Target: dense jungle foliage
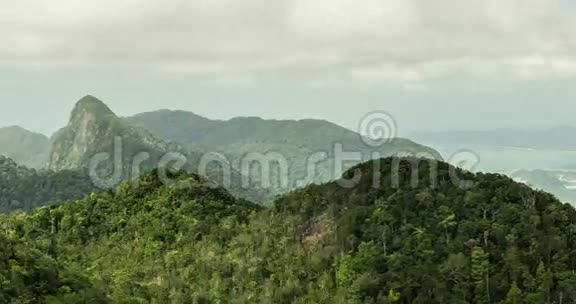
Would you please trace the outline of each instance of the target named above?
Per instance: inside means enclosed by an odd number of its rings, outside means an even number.
[[[326,184],[309,186],[278,198],[271,207],[265,208],[232,196],[195,175],[176,173],[166,185],[154,171],[140,179],[139,184],[125,183],[113,191],[90,195],[82,200],[39,208],[30,213],[17,213],[0,218],[0,303],[443,303],[573,303],[576,299],[576,211],[547,193],[537,192],[502,175],[466,173],[445,163],[426,160],[389,158],[362,164],[348,171],[341,180]]]
[[[18,165],[12,160],[6,157],[0,156],[0,213],[8,213],[18,210],[28,211],[34,208],[73,199],[78,199],[82,198],[91,192],[97,190],[91,181],[88,175],[81,171],[77,170],[66,170],[55,172],[48,170],[39,170],[31,169]]]

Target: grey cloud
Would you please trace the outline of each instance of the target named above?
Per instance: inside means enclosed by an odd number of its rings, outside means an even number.
[[[14,64],[69,64],[84,65],[107,64],[114,65],[125,64],[155,69],[202,74],[232,73],[236,74],[287,75],[293,73],[323,78],[342,78],[358,81],[419,82],[460,73],[474,77],[498,75],[519,79],[530,79],[532,75],[554,78],[575,77],[576,26],[575,11],[568,9],[556,0],[319,0],[243,0],[163,0],[128,1],[108,0],[92,1],[0,0],[0,38],[0,60]]]

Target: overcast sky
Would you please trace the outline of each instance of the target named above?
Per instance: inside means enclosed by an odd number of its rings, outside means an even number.
[[[213,118],[227,118],[235,116],[261,116],[267,118],[325,118],[353,129],[365,113],[376,110],[390,111],[397,119],[400,131],[419,129],[487,129],[499,127],[535,127],[576,124],[576,0],[183,0],[0,0],[0,125],[19,125],[48,134],[64,124],[75,101],[87,93],[104,99],[118,114],[125,115],[162,108],[183,109]]]

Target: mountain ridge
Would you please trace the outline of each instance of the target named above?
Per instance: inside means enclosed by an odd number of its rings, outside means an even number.
[[[251,156],[256,156],[261,161],[269,161],[268,156],[275,156],[279,162],[287,165],[288,186],[276,185],[271,188],[273,193],[280,194],[310,183],[323,183],[337,178],[349,167],[362,161],[377,157],[426,155],[431,158],[443,159],[437,151],[404,138],[395,138],[380,146],[374,147],[367,144],[360,134],[328,121],[316,119],[288,120],[269,120],[256,117],[238,117],[227,120],[211,120],[191,112],[164,110],[144,113],[124,118],[127,122],[149,130],[158,137],[170,142],[177,142],[187,149],[207,153],[216,153],[223,156],[239,171],[246,169],[245,162]],[[358,159],[348,162],[338,163],[338,158],[350,150]],[[275,179],[282,172],[277,168],[272,174]],[[249,173],[254,180],[261,178],[257,173]],[[318,162],[311,161],[320,155],[324,156]]]
[[[233,125],[232,129],[236,126],[235,123],[244,122],[256,122],[270,125],[277,124],[283,124],[289,127],[298,127],[299,124],[321,128],[335,128],[342,132],[348,132],[353,134],[359,138],[361,137],[358,133],[328,120],[322,119],[307,118],[301,119],[266,119],[255,116],[245,116],[233,117],[229,119],[211,119],[190,111],[180,110],[160,109],[162,110],[150,111],[141,113],[130,116],[124,117],[125,120],[136,125],[146,128],[155,133],[174,141],[188,144],[191,138],[186,134],[167,136],[161,133],[162,127],[171,124],[175,124],[174,119],[180,118],[195,124],[198,120],[201,124],[209,124],[213,127],[218,127],[222,128],[222,125]],[[196,127],[196,125],[191,124],[190,127]],[[308,134],[302,134],[302,136],[308,136]],[[398,140],[406,140],[403,137]],[[156,122],[158,125],[151,124]]]

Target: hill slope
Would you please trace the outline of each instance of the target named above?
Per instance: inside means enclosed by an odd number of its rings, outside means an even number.
[[[35,168],[40,168],[44,166],[47,161],[50,144],[48,138],[44,135],[32,132],[17,126],[0,128],[0,155],[8,157],[13,159],[19,163],[28,167]]]
[[[164,186],[155,174],[144,176],[137,187],[126,184],[113,192],[90,196],[82,201],[38,209],[33,214],[0,217],[0,224],[7,232],[0,251],[0,269],[2,296],[9,301],[17,296],[38,303],[83,303],[294,303],[567,303],[576,297],[576,211],[548,194],[534,191],[501,175],[462,172],[444,163],[418,162],[413,159],[383,159],[360,165],[345,173],[342,180],[322,185],[312,185],[281,197],[268,210],[234,199],[223,190],[208,186],[197,176],[182,174],[174,176],[188,187]],[[357,171],[362,174],[354,187],[343,187]],[[453,183],[455,175],[470,182],[465,188]],[[410,182],[413,176],[419,177],[416,183]]]
[[[191,262],[200,270],[208,266],[205,262],[212,256],[224,254],[222,244],[235,235],[237,229],[246,222],[250,213],[259,209],[257,205],[233,198],[224,190],[207,183],[198,176],[181,173],[169,176],[180,186],[167,186],[162,183],[159,175],[155,171],[140,178],[138,186],[126,183],[115,191],[91,195],[84,200],[41,208],[28,215],[0,216],[0,224],[7,233],[0,234],[0,293],[0,303],[137,303],[152,299],[159,303],[169,303],[168,299],[186,304],[184,290],[175,291],[178,265]],[[187,274],[209,282],[210,272]]]

